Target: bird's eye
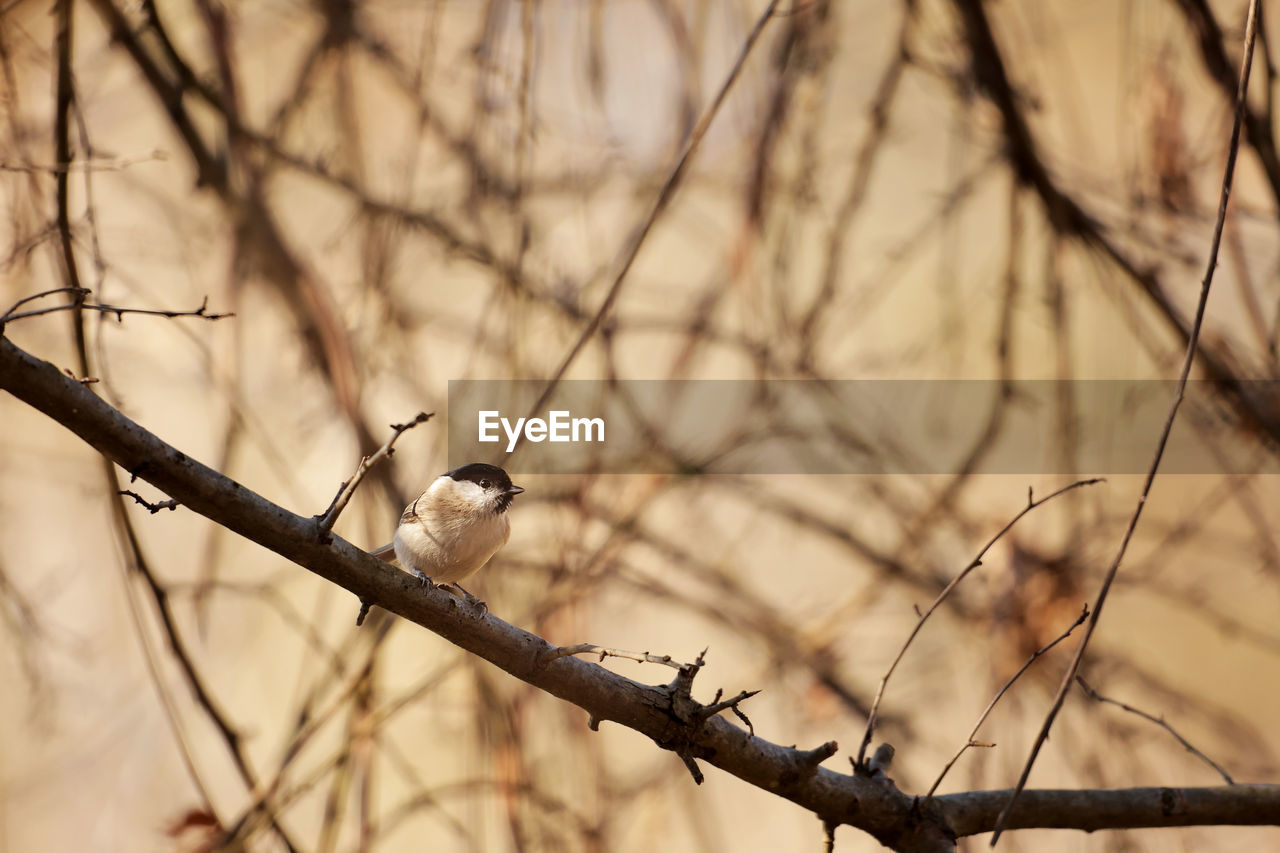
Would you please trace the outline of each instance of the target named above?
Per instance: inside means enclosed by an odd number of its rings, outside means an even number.
[[[490,481],[486,479],[483,479],[478,482],[482,489],[487,489],[490,485]]]

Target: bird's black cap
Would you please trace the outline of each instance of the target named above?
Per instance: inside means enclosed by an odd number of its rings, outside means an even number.
[[[485,463],[469,463],[448,471],[445,475],[457,481],[469,481],[474,482],[484,487],[498,487],[505,493],[509,495],[519,494],[524,490],[520,487],[513,485],[508,474],[500,467]]]

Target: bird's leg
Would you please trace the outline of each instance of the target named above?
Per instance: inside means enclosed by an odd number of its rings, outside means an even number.
[[[414,574],[418,576],[420,588],[430,588],[435,586],[434,582],[421,570],[415,569]]]

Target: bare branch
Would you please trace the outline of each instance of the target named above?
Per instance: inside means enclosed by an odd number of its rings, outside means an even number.
[[[698,758],[811,810],[826,822],[848,823],[899,849],[943,849],[944,839],[989,830],[999,804],[1008,801],[1008,792],[936,797],[925,807],[900,791],[882,776],[846,775],[816,766],[811,774],[795,772],[805,753],[755,737],[717,714],[700,720],[688,690],[705,656],[681,669],[672,685],[647,686],[570,655],[542,663],[556,649],[541,638],[488,614],[461,609],[457,597],[438,589],[421,589],[415,580],[335,535],[328,545],[315,540],[315,518],[304,518],[279,507],[158,439],[60,371],[0,338],[0,386],[71,430],[113,462],[181,501],[183,505],[283,556],[363,599],[420,625],[540,689],[583,708],[595,722],[614,721],[645,734],[689,764]],[[1273,822],[1280,811],[1280,788],[1273,786],[1231,786],[1226,796],[1214,789],[1067,792],[1029,793],[1030,802],[1013,814],[1015,826],[1143,826]]]
[[[613,657],[631,660],[644,663],[654,663],[668,666],[676,669],[680,669],[687,665],[676,661],[669,655],[656,656],[648,652],[632,652],[624,650],[603,647],[587,643],[583,643],[570,646],[563,646],[553,649],[545,658],[546,663],[563,657],[584,654],[598,655],[598,659],[602,661],[608,657]]]
[[[315,517],[321,534],[326,535],[331,531],[339,516],[354,495],[356,490],[370,469],[383,459],[391,456],[394,452],[393,445],[403,433],[422,423],[426,422],[435,414],[419,412],[412,420],[404,424],[392,424],[393,435],[371,455],[363,457],[352,477],[342,483],[332,502],[324,513]]]
[[[1123,789],[1075,790],[1025,790],[1020,797],[1015,810],[1004,818],[1006,829],[1029,828],[1068,828],[1093,831],[1106,829],[1203,825],[1205,815],[1214,814],[1213,822],[1219,825],[1254,825],[1273,826],[1280,822],[1280,785],[1236,785],[1205,788],[1154,787]],[[932,803],[940,806],[949,814],[950,826],[958,838],[992,831],[1003,806],[1008,804],[1012,790],[999,790],[950,794],[934,798]]]
[[[48,296],[63,293],[82,298],[90,293],[88,289],[77,287],[61,287],[44,291],[21,298],[10,307],[0,318],[0,324],[14,317],[17,308],[23,305]]]
[[[234,316],[234,313],[219,313],[209,312],[207,308],[208,298],[206,296],[199,307],[193,310],[179,311],[131,308],[82,301],[92,292],[85,288],[72,286],[50,290],[19,300],[4,315],[0,315],[0,330],[7,322],[64,311],[79,309],[97,311],[104,314],[115,315],[118,322],[122,322],[125,314],[137,314],[168,318],[193,317],[214,321]],[[67,303],[15,313],[16,308],[33,300],[58,293],[67,293],[73,295],[73,301]]]
[[[931,799],[946,775],[967,749],[974,747],[990,748],[996,745],[974,741],[978,731],[996,705],[1009,689],[1036,660],[1070,635],[1089,615],[1087,604],[1079,617],[1060,635],[1049,643],[1035,651],[1021,667],[1003,685],[982,712],[963,745],[946,764],[926,794],[926,799]]]
[[[1202,760],[1214,769],[1224,780],[1229,785],[1236,784],[1230,775],[1218,764],[1201,751],[1192,745],[1161,717],[1157,717],[1127,704],[1102,695],[1089,685],[1082,676],[1076,675],[1076,682],[1089,697],[1101,703],[1111,704],[1154,723],[1160,726],[1170,733],[1186,750]]]
[[[1206,268],[1176,390],[1139,498],[1117,552],[1106,574],[1094,603],[1092,615],[1031,750],[1019,779],[998,822],[991,841],[992,847],[996,844],[1023,788],[1026,784],[1035,761],[1065,700],[1066,694],[1078,672],[1119,568],[1146,504],[1182,399],[1194,359],[1215,269],[1225,221],[1238,150],[1254,49],[1259,1],[1250,0],[1245,28],[1245,48],[1241,63],[1234,116],[1216,220]]]
[[[749,56],[781,0],[770,0],[745,41],[735,62],[712,102],[706,109],[686,141],[674,167],[663,184],[646,216],[632,237],[609,289],[599,307],[561,362],[538,399],[530,409],[531,416],[540,411],[583,348],[599,328],[618,297],[628,273],[653,227],[674,195],[684,176],[687,166],[738,78]]]
[[[981,560],[992,546],[998,541],[1023,517],[1036,508],[1071,490],[1105,481],[1105,478],[1093,478],[1074,482],[1053,492],[1041,499],[1035,500],[1031,489],[1028,488],[1028,504],[987,542],[970,563],[961,570],[944,588],[925,612],[919,615],[917,622],[900,649],[890,666],[881,679],[874,698],[856,760],[858,766],[863,766],[866,750],[871,742],[880,706],[887,683],[925,623],[965,577],[982,564]]]
[[[173,511],[180,505],[178,501],[171,499],[156,503],[152,503],[147,501],[140,495],[130,490],[118,490],[116,494],[131,497],[140,505],[147,509],[152,515],[166,509]]]
[[[0,162],[0,172],[34,173],[43,174],[58,174],[72,171],[95,172],[120,171],[138,164],[155,161],[164,161],[168,159],[166,152],[158,149],[146,155],[105,159],[82,160],[66,163],[47,163],[43,164]]]

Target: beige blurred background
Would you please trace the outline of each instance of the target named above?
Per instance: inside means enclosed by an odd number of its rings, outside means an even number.
[[[337,532],[366,548],[387,542],[403,503],[444,467],[448,379],[550,377],[607,294],[631,239],[765,5],[759,2],[258,2],[77,0],[73,5],[70,217],[79,272],[97,301],[133,307],[235,311],[234,320],[90,317],[87,349],[97,392],[165,440],[299,514],[320,513],[361,457],[420,409],[440,418],[407,434],[340,521]],[[1154,1],[984,4],[1048,179],[1091,216],[1088,240],[1054,223],[1034,187],[1016,183],[999,113],[973,71],[971,37],[953,3],[788,2],[763,35],[570,378],[901,379],[979,378],[1118,379],[1175,377],[1213,229],[1231,106],[1189,5]],[[0,848],[8,850],[193,850],[237,826],[230,848],[282,850],[281,831],[303,851],[820,850],[822,827],[801,809],[711,768],[698,788],[674,755],[613,724],[590,733],[585,714],[402,622],[356,628],[349,594],[189,513],[127,509],[156,588],[139,577],[96,455],[60,427],[5,395],[0,402]],[[762,689],[745,707],[761,737],[784,744],[841,743],[828,767],[847,770],[876,684],[925,605],[1027,501],[1075,479],[1067,473],[1019,476],[521,477],[512,538],[476,584],[495,614],[560,644],[587,642],[690,660],[709,646],[700,691]],[[1095,689],[1163,718],[1240,781],[1277,781],[1280,744],[1280,483],[1244,469],[1230,475],[1159,477],[1084,671]],[[907,793],[925,792],[1001,683],[1091,600],[1142,485],[1138,476],[1116,476],[1048,503],[1023,519],[923,633],[888,688],[878,737],[897,746],[893,776]],[[0,4],[0,302],[61,286],[53,185],[57,17],[44,2]],[[1203,341],[1218,378],[1277,376],[1277,197],[1266,157],[1245,143]],[[1035,788],[1213,784],[1221,778],[1157,726],[1073,692],[1030,781]],[[998,707],[978,737],[999,746],[965,754],[941,791],[1011,786],[1075,641],[1041,659]],[[1280,843],[1274,830],[1212,828],[1101,833],[1015,832],[1001,842],[1011,850],[1256,850]],[[4,334],[60,367],[77,363],[66,314],[15,322]],[[1245,4],[1211,3],[1223,31],[1210,37],[1235,73]],[[1073,469],[1070,393],[1058,428],[1043,437],[1046,473]],[[1269,38],[1260,43],[1251,102],[1262,127],[1273,127]],[[1223,419],[1274,441],[1270,422],[1221,385]],[[651,684],[669,681],[668,669],[610,660],[604,665]],[[981,401],[995,442],[1018,403]],[[837,850],[880,849],[846,826]]]

